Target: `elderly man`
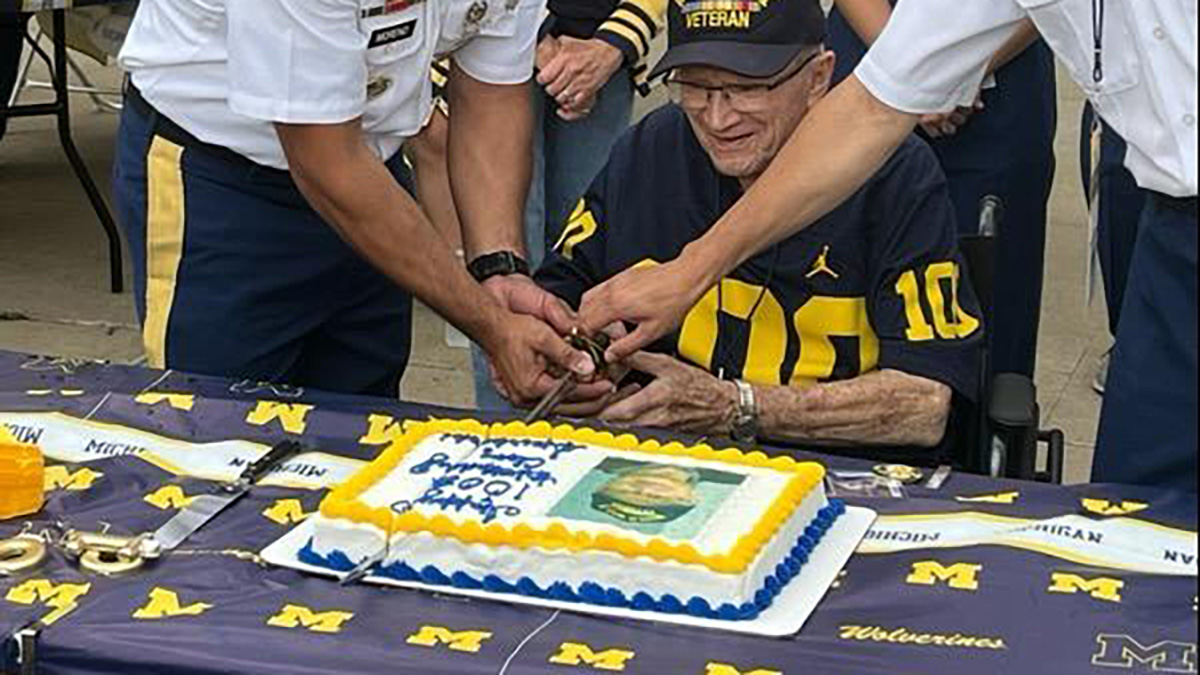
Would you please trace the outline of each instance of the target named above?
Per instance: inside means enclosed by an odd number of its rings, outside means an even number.
[[[730,433],[741,441],[761,436],[783,442],[932,448],[943,442],[954,396],[974,397],[982,327],[974,294],[963,280],[953,210],[945,179],[930,148],[914,137],[862,188],[824,219],[739,266],[694,305],[676,336],[628,359],[627,364],[654,381],[631,385],[571,412],[598,415],[612,423],[667,427],[703,433]],[[822,45],[826,22],[818,0],[776,0],[713,10],[711,3],[670,7],[670,49],[654,71],[667,77],[675,104],[654,113],[627,133],[574,213],[554,251],[535,278],[543,287],[576,305],[589,290],[625,270],[673,259],[735,204],[765,170],[812,107],[827,92],[836,58]],[[926,450],[919,454],[928,460],[938,456]]]

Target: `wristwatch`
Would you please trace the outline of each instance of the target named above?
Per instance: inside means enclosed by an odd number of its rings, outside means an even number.
[[[739,379],[734,382],[738,391],[738,403],[730,434],[735,441],[743,443],[756,443],[760,430],[760,416],[754,389],[752,385]]]
[[[495,276],[507,276],[517,274],[530,277],[530,266],[521,256],[511,251],[500,251],[480,256],[472,260],[467,267],[469,272],[477,282],[482,283]]]

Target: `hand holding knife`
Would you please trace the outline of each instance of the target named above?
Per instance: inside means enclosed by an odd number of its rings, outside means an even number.
[[[523,422],[528,424],[548,418],[553,412],[575,389],[579,384],[578,376],[570,373],[550,391],[543,398],[524,418]],[[601,333],[594,338],[587,336],[575,328],[566,338],[572,347],[589,355],[595,364],[597,374],[604,374],[607,370],[605,354],[611,342],[608,335]]]

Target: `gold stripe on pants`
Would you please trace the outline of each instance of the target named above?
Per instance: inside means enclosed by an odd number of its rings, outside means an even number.
[[[149,365],[154,368],[167,368],[167,339],[170,316],[176,293],[177,278],[183,253],[185,222],[185,198],[181,162],[184,148],[156,135],[151,146],[147,160],[147,251],[146,316],[143,328],[143,341]]]

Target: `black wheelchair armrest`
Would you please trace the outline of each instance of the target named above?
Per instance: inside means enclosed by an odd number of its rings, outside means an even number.
[[[995,424],[1000,424],[1012,428],[1035,428],[1040,423],[1036,387],[1031,379],[1023,375],[1005,373],[996,375],[993,380],[990,398],[989,419]]]
[[[995,376],[992,382],[988,414],[990,433],[990,471],[993,476],[1035,481],[1061,483],[1064,463],[1065,437],[1061,431],[1055,430],[1040,432],[1040,408],[1037,401],[1037,389],[1031,378],[1020,374],[1003,373]],[[1039,442],[1047,444],[1047,471],[1039,471],[1037,465]]]

